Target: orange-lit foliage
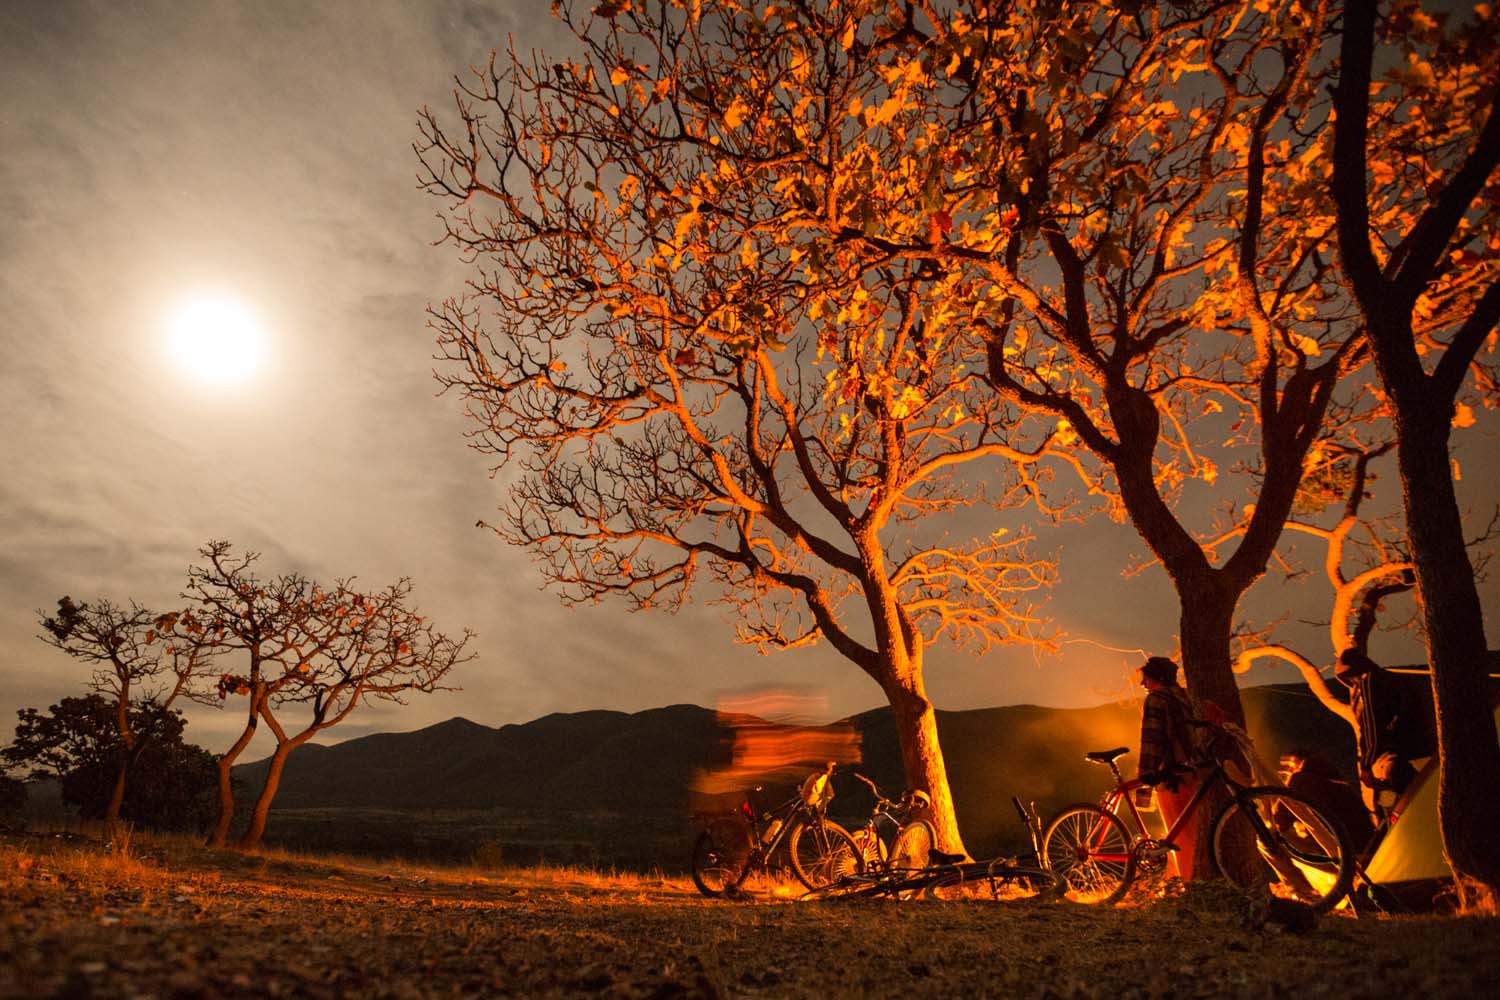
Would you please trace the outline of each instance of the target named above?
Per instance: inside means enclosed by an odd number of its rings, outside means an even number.
[[[1363,320],[1335,263],[1329,96],[1337,20],[1327,0],[1185,4],[894,3],[758,4],[721,1],[557,6],[582,46],[578,58],[514,57],[465,82],[458,103],[466,134],[451,137],[427,114],[422,147],[428,189],[455,199],[448,239],[484,263],[471,296],[437,311],[439,336],[482,428],[480,441],[503,456],[535,446],[545,466],[571,441],[587,471],[522,497],[610,521],[603,533],[537,517],[510,537],[548,550],[553,578],[585,598],[620,589],[651,602],[680,584],[686,563],[611,557],[643,536],[610,520],[640,496],[665,497],[673,514],[735,519],[745,505],[720,484],[760,454],[807,464],[791,432],[754,414],[777,394],[760,374],[796,360],[832,434],[806,452],[840,459],[842,441],[880,442],[886,462],[855,481],[890,490],[892,445],[917,418],[931,444],[949,424],[1002,441],[1022,487],[1047,505],[1058,469],[1134,526],[1178,590],[1183,667],[1193,691],[1239,714],[1230,647],[1239,600],[1264,572],[1318,446],[1358,445],[1348,429],[1384,416],[1384,399],[1355,374],[1366,361]],[[1430,85],[1441,126],[1408,107],[1373,129],[1381,184],[1408,179],[1426,154],[1424,127],[1445,143],[1461,138],[1482,102],[1478,78],[1417,61],[1392,71]],[[1454,306],[1475,296],[1477,232],[1448,267],[1454,279],[1421,303],[1418,327],[1438,337]],[[662,436],[648,416],[663,398],[697,422],[711,414],[784,442],[780,450],[726,445],[719,429]],[[648,471],[650,491],[625,490],[610,457]],[[693,485],[659,489],[666,454]]]
[[[735,5],[613,5],[593,13],[562,3],[558,14],[577,33],[583,55],[566,61],[514,54],[459,84],[459,132],[424,112],[421,155],[428,190],[449,200],[448,239],[481,265],[468,294],[433,311],[449,386],[462,393],[477,424],[475,443],[518,467],[499,534],[540,553],[545,576],[571,601],[622,595],[639,607],[676,605],[706,573],[711,592],[734,609],[741,640],[783,648],[825,639],[879,684],[895,711],[909,783],[932,794],[946,850],[960,847],[921,668],[926,644],[943,635],[978,643],[1047,638],[1028,595],[1051,581],[1051,565],[1026,555],[1026,533],[993,526],[947,539],[923,519],[979,505],[1007,508],[1028,497],[1054,513],[1066,501],[1051,488],[1056,464],[1071,461],[1050,420],[1035,420],[982,389],[983,345],[973,338],[957,276],[916,255],[871,250],[864,239],[887,226],[910,227],[923,248],[952,230],[943,215],[883,201],[897,193],[861,127],[858,102],[888,88],[883,61],[790,8],[765,12]],[[905,173],[935,164],[931,149]]]
[[[1445,849],[1463,891],[1476,884],[1482,898],[1500,900],[1500,797],[1500,752],[1488,691],[1484,614],[1465,549],[1466,532],[1453,484],[1461,472],[1451,461],[1448,445],[1452,427],[1469,425],[1475,419],[1461,398],[1473,373],[1487,405],[1494,405],[1496,328],[1500,321],[1500,24],[1492,4],[1438,13],[1410,1],[1347,5],[1340,41],[1331,191],[1336,203],[1341,264],[1368,328],[1367,341],[1383,391],[1393,407],[1409,544],[1424,621],[1438,725],[1440,760],[1439,813]]]

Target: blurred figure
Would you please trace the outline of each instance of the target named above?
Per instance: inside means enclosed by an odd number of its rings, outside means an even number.
[[[1368,812],[1378,823],[1418,773],[1415,762],[1432,755],[1435,749],[1431,720],[1425,717],[1424,706],[1413,704],[1399,678],[1385,670],[1359,649],[1352,647],[1341,652],[1334,676],[1349,689],[1351,708],[1355,717],[1358,771],[1363,801]]]
[[[861,760],[860,735],[847,720],[820,726],[810,723],[826,710],[826,700],[807,691],[785,688],[762,688],[721,696],[717,706],[718,723],[728,738],[727,761],[698,774],[694,791],[707,798],[738,793],[758,785],[793,785],[803,779],[811,769],[824,769],[829,761],[852,763]]]
[[[1193,767],[1201,755],[1198,751],[1201,741],[1191,724],[1198,716],[1188,692],[1177,683],[1178,665],[1168,657],[1152,656],[1138,671],[1140,682],[1147,692],[1143,706],[1138,765],[1138,776],[1143,783],[1154,787],[1163,822],[1170,828],[1183,812],[1197,789],[1199,782]],[[1197,835],[1196,817],[1173,838],[1175,849],[1170,854],[1176,874],[1185,879],[1192,875]]]

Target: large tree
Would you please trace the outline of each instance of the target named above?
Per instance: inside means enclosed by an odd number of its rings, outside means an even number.
[[[236,554],[228,542],[214,540],[200,549],[201,563],[190,568],[186,593],[196,615],[192,628],[178,631],[179,642],[196,642],[239,659],[237,667],[219,674],[218,697],[245,697],[247,705],[246,723],[239,737],[218,760],[220,811],[209,843],[218,847],[226,843],[235,808],[230,771],[264,721],[277,745],[239,847],[254,848],[262,836],[288,754],[316,734],[343,721],[359,706],[374,701],[401,702],[407,693],[440,691],[451,668],[471,658],[464,650],[472,634],[466,630],[456,640],[438,631],[409,605],[411,583],[404,579],[378,592],[360,592],[347,580],[327,589],[297,573],[262,579],[254,572],[259,553]],[[309,718],[298,728],[288,728],[282,717],[305,707]]]
[[[1305,193],[1326,141],[1315,69],[1325,12],[1320,2],[1289,4],[1264,13],[1250,3],[1121,8],[1079,4],[1042,16],[1025,4],[944,12],[907,8],[852,26],[856,42],[869,34],[895,82],[857,121],[907,140],[887,152],[887,177],[920,155],[934,112],[942,112],[943,134],[921,189],[878,184],[880,226],[854,237],[868,251],[915,257],[964,275],[965,306],[988,352],[988,383],[1007,403],[1057,421],[1165,570],[1179,595],[1181,653],[1190,690],[1240,716],[1230,657],[1235,615],[1240,599],[1264,572],[1301,483],[1308,453],[1332,428],[1370,415],[1357,395],[1337,396],[1341,383],[1360,363],[1357,319],[1327,280],[1330,225],[1308,225]],[[939,240],[923,234],[923,214],[899,209],[918,204],[946,230]],[[1204,516],[1213,498],[1222,498],[1216,517]]]
[[[676,606],[697,582],[735,610],[741,640],[784,649],[824,639],[878,684],[894,711],[908,784],[931,795],[941,848],[963,850],[923,673],[927,647],[942,634],[988,643],[1047,638],[1027,596],[1051,580],[1051,566],[1025,554],[1026,532],[987,524],[977,537],[942,534],[964,507],[1010,508],[1027,496],[1051,511],[1066,501],[1050,490],[1056,432],[983,389],[983,347],[969,336],[955,274],[912,256],[863,252],[844,228],[878,228],[870,145],[844,122],[847,105],[882,85],[880,62],[823,58],[840,47],[812,31],[779,35],[739,8],[602,5],[592,15],[565,3],[556,8],[581,45],[576,61],[513,54],[459,84],[457,130],[425,111],[419,149],[427,189],[450,201],[447,238],[480,264],[468,294],[433,310],[448,386],[462,393],[476,422],[475,444],[517,467],[498,533],[539,553],[545,576],[570,601],[622,595],[637,607]],[[791,145],[842,165],[838,190],[785,148]],[[798,102],[795,119],[767,135],[768,102]],[[840,230],[821,234],[810,220],[843,199]]]
[[[1500,24],[1487,4],[1462,19],[1427,12],[1411,1],[1385,5],[1363,0],[1343,6],[1331,192],[1337,204],[1338,242],[1343,269],[1368,325],[1368,342],[1395,421],[1408,536],[1426,632],[1442,763],[1438,808],[1445,849],[1460,883],[1471,880],[1500,900],[1500,798],[1500,751],[1486,675],[1488,656],[1484,616],[1468,557],[1449,450],[1450,428],[1474,419],[1456,403],[1487,341],[1492,350],[1500,309]],[[1480,372],[1494,404],[1493,370]]]

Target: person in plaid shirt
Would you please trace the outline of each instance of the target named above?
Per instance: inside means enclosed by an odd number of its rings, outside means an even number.
[[[1169,828],[1183,812],[1198,786],[1198,781],[1190,766],[1197,760],[1195,735],[1189,723],[1201,714],[1195,711],[1191,697],[1177,682],[1178,665],[1168,657],[1152,656],[1138,671],[1140,682],[1147,692],[1143,708],[1137,775],[1144,784],[1154,786],[1163,821]],[[1186,878],[1192,875],[1196,838],[1196,820],[1179,832],[1169,851],[1177,875]]]

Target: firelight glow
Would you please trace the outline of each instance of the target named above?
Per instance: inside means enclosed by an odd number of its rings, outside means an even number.
[[[202,381],[218,385],[241,383],[249,379],[259,368],[265,352],[264,337],[252,314],[242,303],[228,296],[206,296],[184,301],[172,318],[169,331],[169,351],[182,370]]]

